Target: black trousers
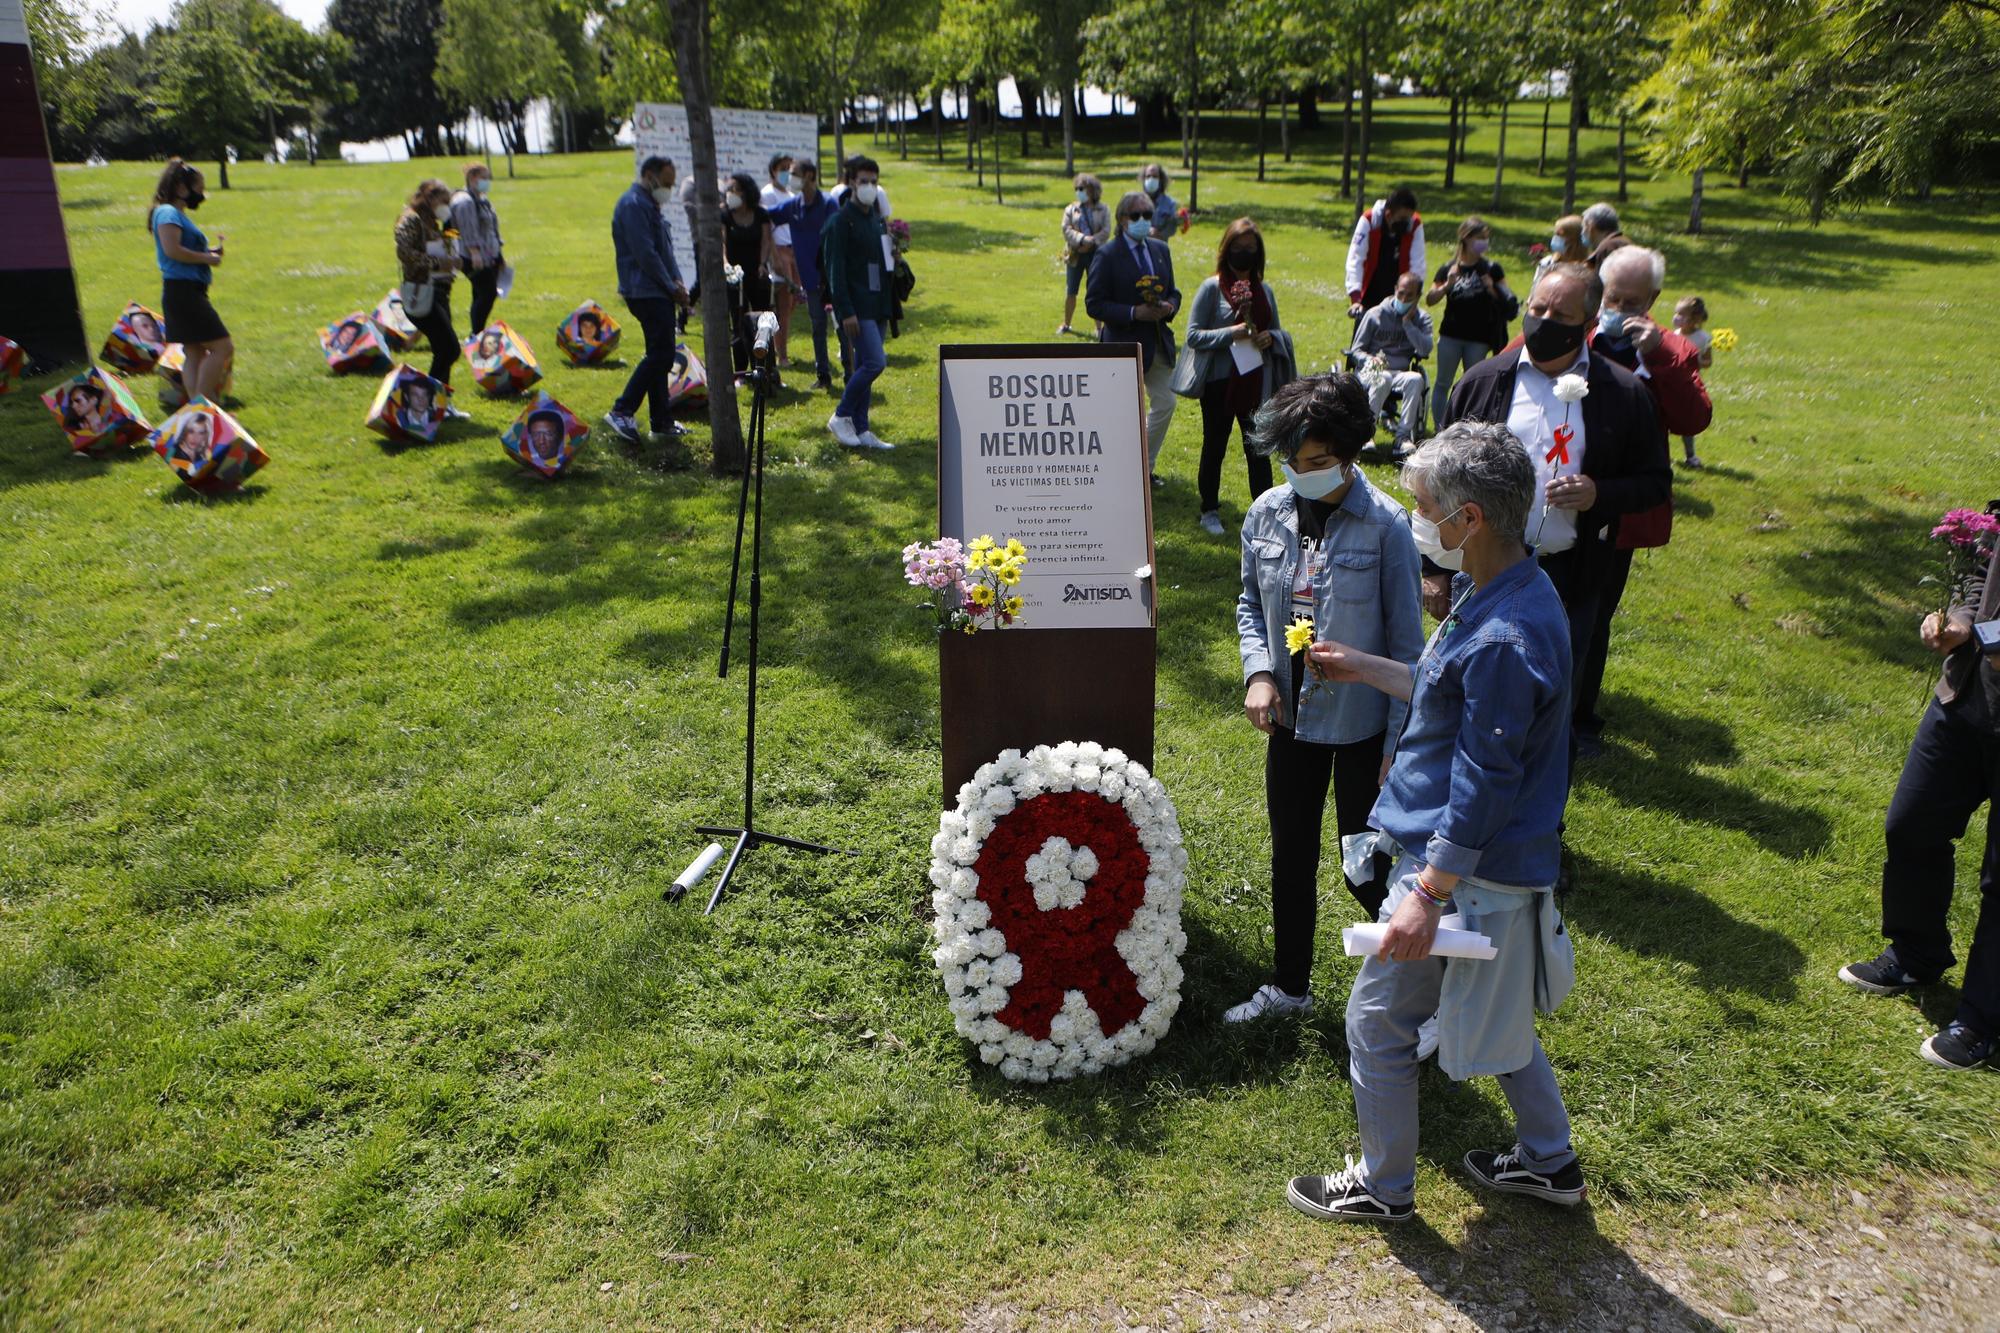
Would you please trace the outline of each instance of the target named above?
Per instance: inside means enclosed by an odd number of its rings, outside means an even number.
[[[1309,989],[1316,925],[1323,820],[1329,784],[1333,789],[1337,829],[1342,837],[1367,830],[1368,816],[1378,796],[1384,734],[1350,744],[1332,745],[1297,740],[1292,731],[1279,727],[1269,736],[1266,761],[1267,804],[1271,829],[1271,884],[1275,949],[1273,983],[1290,995],[1305,995]],[[1347,885],[1371,921],[1386,898],[1386,885],[1372,891]]]
[[[1597,710],[1607,658],[1612,622],[1629,580],[1635,552],[1629,550],[1616,550],[1606,554],[1601,585],[1589,638],[1573,687],[1573,725],[1576,730],[1594,736],[1602,732],[1604,723]]]
[[[422,317],[409,316],[413,325],[425,336],[431,349],[430,377],[449,385],[451,370],[462,354],[453,325],[450,306],[451,284],[435,284],[431,309]]]
[[[1252,425],[1252,414],[1232,412],[1229,402],[1229,379],[1210,380],[1204,387],[1200,398],[1203,432],[1203,442],[1198,471],[1198,486],[1201,513],[1218,510],[1221,473],[1232,430],[1240,427],[1248,472],[1250,499],[1254,500],[1272,486],[1273,474],[1269,457],[1252,451],[1249,443]]]
[[[669,385],[677,343],[675,316],[677,302],[667,297],[626,297],[626,305],[643,330],[646,349],[612,408],[612,412],[625,416],[635,415],[641,397],[646,398],[651,428],[660,432],[670,420]]]
[[[469,272],[468,279],[472,295],[470,309],[470,328],[475,335],[486,328],[493,308],[498,298],[497,289],[502,264],[497,263],[482,269],[474,269]]]
[[[1883,930],[1905,971],[1926,980],[1939,976],[1956,962],[1947,917],[1955,883],[1955,842],[1964,836],[1971,815],[1983,802],[2000,806],[2000,736],[1987,721],[1983,701],[1963,696],[1949,708],[1933,700],[1920,723],[1887,813],[1882,888]],[[2000,1034],[2000,814],[1990,809],[1980,877],[1981,906],[1968,956],[1957,1019],[1985,1035]]]

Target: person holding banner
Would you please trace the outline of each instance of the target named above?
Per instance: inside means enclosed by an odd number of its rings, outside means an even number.
[[[676,310],[692,304],[671,244],[671,226],[664,211],[675,198],[675,164],[663,156],[647,157],[636,181],[617,201],[612,221],[618,290],[645,333],[646,351],[603,423],[626,444],[639,444],[640,436],[634,415],[642,398],[647,401],[653,433],[671,438],[686,432],[671,416],[669,384],[677,349]]]
[[[852,351],[853,364],[842,396],[827,424],[831,433],[844,447],[889,450],[895,446],[878,438],[868,426],[873,384],[887,366],[883,342],[891,301],[885,227],[878,213],[879,168],[873,159],[858,155],[848,160],[845,168],[852,186],[822,236],[832,308]]]
[[[1341,838],[1363,834],[1408,707],[1403,701],[1359,685],[1311,680],[1303,650],[1291,651],[1287,628],[1304,620],[1319,638],[1353,644],[1403,663],[1415,662],[1422,647],[1419,558],[1404,508],[1369,482],[1354,462],[1374,430],[1366,389],[1353,374],[1339,372],[1286,383],[1259,408],[1250,440],[1260,459],[1279,458],[1287,481],[1253,501],[1242,525],[1242,587],[1236,609],[1248,721],[1269,737],[1265,761],[1275,958],[1271,981],[1222,1016],[1227,1023],[1312,1011],[1310,988],[1323,820],[1330,785]],[[1371,917],[1387,892],[1381,885],[1347,885]]]
[[[1131,191],[1121,199],[1114,218],[1116,234],[1111,243],[1099,248],[1092,260],[1086,287],[1086,312],[1101,324],[1100,342],[1140,344],[1144,374],[1149,471],[1155,489],[1165,485],[1157,472],[1157,460],[1166,439],[1176,404],[1173,383],[1176,352],[1170,322],[1182,302],[1174,281],[1171,255],[1166,243],[1152,238],[1154,207],[1146,195]]]
[[[1574,984],[1574,949],[1553,900],[1566,798],[1572,673],[1568,614],[1524,536],[1538,498],[1536,472],[1518,438],[1504,424],[1459,421],[1420,445],[1403,472],[1416,509],[1411,521],[1417,547],[1456,576],[1449,611],[1415,666],[1329,639],[1311,644],[1307,658],[1323,680],[1371,687],[1408,704],[1408,719],[1370,823],[1378,834],[1358,852],[1376,866],[1391,861],[1381,944],[1356,975],[1345,1016],[1362,1158],[1332,1174],[1292,1177],[1287,1201],[1316,1219],[1401,1222],[1414,1216],[1418,1113],[1418,1027],[1437,1014],[1440,1068],[1453,1080],[1495,1075],[1516,1119],[1516,1141],[1510,1148],[1467,1152],[1465,1168],[1485,1188],[1572,1207],[1587,1194],[1561,1093],[1535,1030],[1536,1011],[1552,1012]],[[1432,950],[1447,912],[1456,927],[1488,938],[1492,957],[1437,957]]]

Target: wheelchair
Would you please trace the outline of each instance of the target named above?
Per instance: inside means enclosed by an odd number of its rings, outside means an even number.
[[[1427,370],[1422,357],[1416,357],[1407,369],[1418,374],[1422,382],[1419,389],[1420,405],[1409,447],[1427,437],[1430,390]],[[1392,388],[1384,400],[1376,422],[1377,431],[1387,428],[1394,435],[1402,416],[1403,390]],[[1372,440],[1362,451],[1363,461],[1394,461],[1390,453],[1380,449]],[[1358,373],[1361,358],[1350,348],[1343,352],[1343,366],[1350,373]]]

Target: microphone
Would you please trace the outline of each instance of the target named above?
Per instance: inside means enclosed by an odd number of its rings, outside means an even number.
[[[773,312],[765,311],[758,314],[753,342],[752,353],[753,358],[759,361],[769,359],[773,341],[778,330],[778,320]]]

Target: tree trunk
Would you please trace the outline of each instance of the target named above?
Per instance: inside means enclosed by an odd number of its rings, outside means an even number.
[[[1367,21],[1364,15],[1359,26],[1362,106],[1358,166],[1355,195],[1357,206],[1367,207],[1367,176],[1371,146],[1372,112],[1375,90],[1375,82],[1368,39]]]
[[[1566,216],[1575,212],[1579,130],[1583,111],[1582,81],[1577,71],[1572,70],[1570,76],[1570,113],[1569,117],[1563,212]]]
[[[1281,90],[1280,99],[1280,138],[1283,161],[1289,164],[1292,160],[1292,154],[1289,111],[1289,88]]]
[[[932,105],[936,159],[940,165],[944,161],[942,87],[934,86],[932,90]]]
[[[1317,131],[1321,126],[1321,117],[1318,104],[1318,85],[1315,81],[1302,88],[1298,103],[1299,108],[1298,123],[1301,130],[1307,132]]]
[[[968,120],[969,150],[972,154],[972,164],[976,174],[976,186],[983,191],[985,172],[985,140],[980,134],[980,126],[975,103],[968,102]]]
[[[1499,130],[1499,144],[1496,153],[1495,170],[1490,210],[1496,212],[1501,209],[1503,176],[1506,157],[1506,132],[1510,102],[1504,98],[1501,103]]]
[[[1342,105],[1342,175],[1341,192],[1343,197],[1351,197],[1353,176],[1353,153],[1352,148],[1353,132],[1353,82],[1351,76],[1341,83]]]
[[[1702,216],[1705,168],[1696,168],[1692,178],[1692,196],[1687,230],[1690,235],[1702,233]]]
[[[309,166],[316,166],[318,157],[315,117],[312,109],[309,105],[306,109],[305,138],[305,145],[307,150]]]
[[[977,131],[977,120],[970,93],[971,84],[962,85],[962,108],[967,137],[966,152],[966,169],[969,173],[975,169],[976,162],[975,155],[978,136]],[[983,187],[983,173],[979,184]]]
[[[843,40],[840,20],[836,17],[834,29],[834,39],[826,51],[829,59],[829,79],[827,85],[830,98],[830,111],[835,139],[835,172],[836,178],[846,158],[844,134],[845,118],[838,52]]]
[[[228,148],[226,145],[218,150],[218,187],[224,190],[231,189],[228,172],[229,161]]]
[[[1737,181],[1737,189],[1743,190],[1748,188],[1750,181],[1750,162],[1747,141],[1739,137],[1738,151],[1739,155]]]
[[[1456,173],[1461,151],[1461,134],[1459,123],[1461,108],[1461,99],[1453,94],[1448,100],[1447,115],[1447,150],[1444,168],[1444,182],[1446,189],[1455,186]]]
[[[1076,173],[1074,152],[1077,106],[1074,81],[1066,82],[1062,95],[1062,125],[1065,174],[1073,178]]]
[[[993,85],[992,117],[994,160],[994,174],[996,197],[996,203],[1004,203],[1002,188],[1001,163],[1003,145],[1001,119],[1000,82],[996,75]],[[1022,134],[1025,141],[1025,128]]]
[[[698,223],[694,230],[697,271],[700,284],[704,355],[711,366],[723,366],[731,342],[730,313],[724,275],[715,141],[709,75],[709,0],[668,0],[674,60],[688,123],[690,156],[695,188],[695,210]],[[712,444],[712,470],[719,474],[739,471],[748,466],[736,396],[723,379],[721,388],[707,394]]]
[[[1551,102],[1550,91],[1545,82],[1540,155],[1538,159],[1537,176],[1545,176],[1548,138],[1550,123],[1550,112]]]
[[[1616,199],[1622,204],[1627,201],[1627,154],[1626,150],[1628,114],[1622,108],[1619,117],[1617,151],[1618,182]]]
[[[1266,181],[1266,132],[1268,105],[1268,97],[1260,96],[1259,100],[1258,131],[1257,143],[1258,149],[1258,182]]]
[[[1200,139],[1200,111],[1198,101],[1192,114],[1192,151],[1189,192],[1189,198],[1186,207],[1190,214],[1198,211],[1199,205]]]
[[[1147,105],[1145,97],[1134,98],[1138,121],[1138,152],[1143,156],[1148,152],[1147,125]]]

